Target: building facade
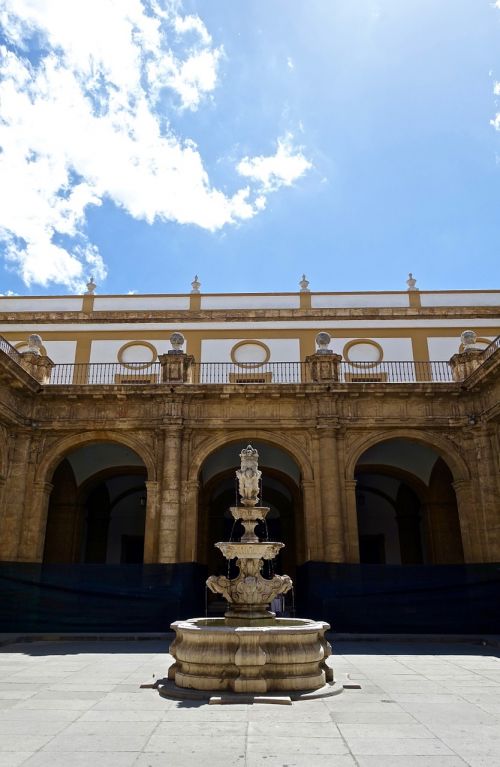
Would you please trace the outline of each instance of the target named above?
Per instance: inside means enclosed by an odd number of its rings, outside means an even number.
[[[58,627],[58,621],[40,619],[51,612],[46,588],[72,590],[81,595],[98,572],[100,584],[135,573],[166,573],[161,599],[175,592],[180,612],[199,608],[205,569],[216,573],[223,566],[213,544],[232,533],[227,509],[235,500],[234,472],[241,448],[250,442],[260,450],[263,502],[271,507],[268,535],[287,544],[277,567],[297,579],[300,600],[334,622],[341,613],[343,630],[378,628],[376,619],[397,602],[407,617],[398,625],[440,630],[439,609],[427,610],[413,595],[418,583],[431,603],[437,590],[463,604],[466,598],[474,630],[494,630],[498,619],[483,609],[489,598],[477,583],[498,589],[500,566],[500,291],[423,292],[410,283],[409,291],[381,293],[312,293],[306,284],[298,294],[201,294],[196,282],[190,295],[95,296],[93,283],[84,297],[0,297],[0,436],[0,559],[9,578],[7,622],[16,623],[16,601],[22,592],[34,607],[30,626]],[[353,619],[357,606],[365,610],[366,621]],[[141,628],[157,627],[144,618]],[[100,625],[90,607],[92,626]]]

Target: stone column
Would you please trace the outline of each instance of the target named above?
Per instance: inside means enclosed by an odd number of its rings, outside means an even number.
[[[24,517],[23,522],[22,536],[19,549],[18,559],[22,561],[33,562],[42,562],[45,542],[45,534],[49,501],[50,496],[53,486],[50,482],[39,481],[33,483],[30,488],[31,508],[31,514]]]
[[[317,508],[316,499],[316,483],[312,480],[303,480],[301,485],[303,500],[304,531],[305,541],[305,561],[321,561],[323,555],[321,521],[320,509]]]
[[[181,493],[182,503],[181,513],[182,525],[182,533],[180,543],[180,548],[178,553],[179,561],[186,562],[193,562],[197,561],[198,537],[198,533],[200,521],[198,517],[199,513],[198,507],[199,489],[199,484],[198,480],[186,480],[183,484],[182,495]]]
[[[177,562],[180,508],[180,477],[182,430],[181,425],[171,425],[166,427],[164,442],[163,471],[161,493],[161,503],[159,525],[159,542],[158,561],[162,563],[170,563]]]
[[[8,434],[8,439],[11,446],[9,450],[9,461],[5,483],[3,490],[3,504],[0,513],[1,520],[0,543],[0,559],[7,561],[14,561],[18,559],[23,525],[23,516],[30,511],[33,500],[32,495],[25,492],[29,481],[27,476],[31,447],[31,435],[26,433]]]
[[[319,426],[320,445],[319,443],[320,459],[321,505],[323,524],[323,559],[328,562],[345,562],[344,526],[340,493],[340,480],[336,433],[332,428]]]
[[[499,515],[500,477],[496,463],[493,428],[492,424],[482,424],[479,428],[475,427],[472,431],[477,448],[478,487],[479,491],[476,502],[481,498],[482,516],[482,524],[485,540],[485,561],[500,561],[500,538]]]
[[[465,563],[481,562],[485,561],[486,555],[484,539],[484,535],[482,529],[483,523],[481,518],[476,521],[478,514],[478,504],[475,498],[476,494],[473,481],[467,480],[456,480],[452,484],[456,494],[457,504]]]
[[[146,489],[146,508],[145,531],[144,554],[144,564],[156,563],[158,555],[158,532],[159,510],[159,482],[147,480],[145,483]]]
[[[356,492],[357,480],[344,480],[346,512],[346,562],[356,564],[360,562],[358,523],[357,515]]]

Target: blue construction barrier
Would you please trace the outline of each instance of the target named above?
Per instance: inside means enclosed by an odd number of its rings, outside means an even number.
[[[206,568],[192,563],[171,564],[135,565],[76,564],[72,565],[17,563],[0,563],[0,632],[168,632],[171,621],[204,614]]]
[[[500,564],[394,566],[388,565],[356,565],[309,562],[297,568],[295,579],[297,616],[327,620],[335,631],[367,633],[407,633],[500,634]],[[48,565],[24,563],[0,563],[0,632],[164,632],[173,620],[204,615],[206,567],[192,563],[144,565]]]
[[[298,568],[296,578],[297,614],[327,620],[335,631],[361,633],[399,633],[500,634],[500,563],[460,565],[377,565],[333,564],[318,562],[308,562]]]

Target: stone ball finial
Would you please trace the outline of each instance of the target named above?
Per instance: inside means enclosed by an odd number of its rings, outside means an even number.
[[[191,285],[192,288],[191,293],[197,294],[200,293],[201,284],[198,278],[198,275],[195,275]]]
[[[301,292],[310,292],[309,285],[310,284],[308,280],[307,279],[305,274],[303,274],[299,284]]]
[[[97,286],[92,275],[91,275],[86,285],[87,288],[86,295],[93,295]]]
[[[183,353],[183,348],[185,341],[184,336],[179,332],[173,332],[170,337],[170,342],[172,346],[173,353]]]
[[[416,285],[417,280],[414,278],[412,273],[410,272],[408,276],[408,278],[406,282],[409,291],[412,291],[417,290]]]
[[[477,334],[472,330],[467,330],[461,333],[461,339],[462,351],[467,351],[474,348],[476,344],[477,340]]]
[[[329,333],[323,331],[318,333],[315,340],[316,340],[317,347],[316,354],[331,354],[333,353],[331,349],[329,349],[329,345],[331,341],[331,337]]]
[[[43,342],[41,336],[37,334],[31,334],[28,338],[28,352],[33,353],[31,354],[41,355],[42,351]]]

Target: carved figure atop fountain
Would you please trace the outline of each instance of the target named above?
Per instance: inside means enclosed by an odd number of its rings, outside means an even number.
[[[258,501],[259,485],[262,474],[258,467],[258,451],[249,445],[240,452],[241,468],[235,472],[239,483],[239,492],[243,506],[256,506]]]
[[[292,581],[288,575],[275,575],[270,578],[265,578],[262,573],[265,561],[274,559],[285,544],[278,542],[261,541],[255,533],[255,528],[258,523],[264,521],[269,511],[269,507],[257,506],[261,473],[258,468],[258,451],[249,445],[240,452],[241,468],[235,472],[238,479],[242,505],[230,509],[233,518],[244,526],[244,533],[239,542],[219,542],[215,544],[228,560],[235,559],[239,572],[238,576],[232,579],[222,576],[210,576],[207,581],[207,586],[212,592],[221,594],[230,605],[224,616],[229,621],[247,625],[252,622],[271,621],[276,615],[267,608],[276,596],[287,593],[292,587]]]

